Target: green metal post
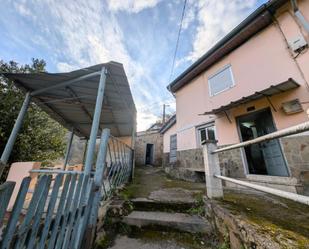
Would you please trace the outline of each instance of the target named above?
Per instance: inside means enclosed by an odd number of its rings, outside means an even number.
[[[102,107],[103,103],[104,93],[106,81],[106,76],[107,72],[105,68],[103,66],[101,73],[100,79],[97,96],[95,110],[92,125],[90,136],[88,143],[87,151],[86,156],[85,166],[84,170],[85,174],[90,174],[92,167],[93,159],[95,150],[96,142],[99,126]]]
[[[64,163],[63,170],[66,170],[66,167],[68,163],[69,159],[69,157],[71,149],[73,139],[74,135],[74,129],[72,128],[69,134],[68,144],[67,145],[67,149],[66,151]]]

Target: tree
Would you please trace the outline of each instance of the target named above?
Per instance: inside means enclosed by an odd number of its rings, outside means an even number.
[[[24,121],[15,143],[9,160],[9,164],[13,162],[22,161],[48,161],[58,159],[64,155],[65,147],[65,139],[66,129],[62,127],[59,123],[50,118],[48,114],[41,110],[37,104],[31,102]],[[20,90],[14,86],[13,82],[0,75],[0,154],[4,149],[5,145],[9,137],[23,102],[25,94]],[[20,66],[17,62],[11,61],[7,63],[1,60],[0,61],[0,72],[24,73],[45,72],[45,68],[46,64],[44,60],[32,59],[32,63]]]

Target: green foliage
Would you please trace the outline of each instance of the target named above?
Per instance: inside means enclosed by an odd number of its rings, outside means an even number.
[[[54,160],[64,155],[65,141],[64,139],[66,131],[62,126],[53,120],[34,103],[31,103],[26,116],[22,127],[15,143],[10,159],[9,163],[19,161],[43,161]],[[0,153],[3,151],[16,119],[23,102],[25,94],[14,86],[13,83],[2,76],[0,76]],[[20,66],[14,60],[7,63],[1,60],[0,61],[0,72],[5,73],[24,73],[45,72],[45,68],[46,64],[44,60],[32,59],[32,64]]]
[[[196,198],[196,203],[193,207],[189,209],[189,213],[191,214],[195,214],[200,216],[204,216],[205,214],[205,205],[203,199],[203,195],[204,194],[200,193],[198,194],[197,194],[195,198]]]

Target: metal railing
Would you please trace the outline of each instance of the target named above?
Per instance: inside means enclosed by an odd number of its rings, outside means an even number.
[[[226,151],[245,147],[250,145],[259,143],[304,132],[309,130],[309,122],[305,122],[300,124],[278,131],[250,140],[218,149],[216,145],[216,141],[210,141],[208,140],[203,142],[203,151],[205,170],[206,181],[207,195],[210,198],[214,198],[223,197],[223,189],[221,180],[227,181],[239,185],[256,190],[292,200],[304,204],[309,205],[309,197],[307,196],[297,194],[268,187],[255,184],[221,175],[219,162],[218,153]]]
[[[1,236],[0,249],[17,248],[25,248],[52,249],[57,248],[67,249],[91,248],[96,229],[99,208],[109,199],[118,187],[125,183],[130,179],[133,165],[133,150],[117,139],[111,136],[109,130],[105,129],[102,133],[100,145],[96,163],[89,175],[82,171],[71,171],[44,169],[30,171],[37,174],[37,178],[25,177],[22,182],[12,210],[7,218],[8,214],[7,210],[14,187],[15,183],[11,182],[6,182],[0,186],[0,223],[3,232]],[[36,180],[35,188],[31,189],[31,183]]]

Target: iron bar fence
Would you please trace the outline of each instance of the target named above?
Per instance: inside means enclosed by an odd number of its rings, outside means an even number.
[[[99,209],[114,193],[119,187],[129,181],[133,165],[133,150],[116,138],[110,135],[110,131],[106,128],[102,133],[96,164],[93,167],[92,171],[88,174],[83,171],[71,171],[44,169],[36,170],[32,170],[31,173],[36,173],[37,177],[25,177],[22,181],[15,201],[12,210],[8,212],[8,206],[15,184],[14,182],[6,182],[0,186],[0,225],[2,230],[0,245],[0,249],[19,248],[53,249],[56,248],[69,249],[90,248],[94,238]]]
[[[222,180],[236,184],[242,186],[288,199],[304,204],[309,205],[309,197],[302,195],[293,193],[255,184],[225,176],[221,176],[218,154],[225,151],[241,148],[254,144],[261,143],[267,141],[301,133],[304,132],[309,131],[309,122],[306,122],[278,131],[273,132],[263,136],[250,140],[218,149],[215,141],[207,140],[203,142],[203,152],[205,171],[207,194],[208,198],[218,198],[223,197],[223,193]]]

